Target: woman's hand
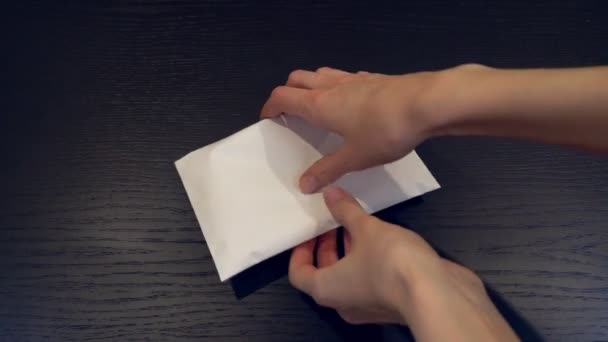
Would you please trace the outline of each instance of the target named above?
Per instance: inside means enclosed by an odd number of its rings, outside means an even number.
[[[306,193],[314,192],[333,182],[345,173],[393,161],[405,155],[427,138],[438,135],[480,135],[512,137],[575,146],[593,150],[608,152],[608,67],[594,67],[563,69],[535,69],[519,70],[497,69],[475,64],[467,64],[444,70],[392,76],[362,72],[355,74],[328,68],[320,68],[315,72],[298,70],[291,73],[286,85],[275,88],[261,111],[261,117],[274,117],[283,113],[301,116],[313,124],[340,134],[344,139],[344,144],[338,151],[319,160],[308,169],[300,179],[301,190]]]
[[[332,186],[325,190],[324,195],[327,206],[335,218],[345,229],[345,256],[338,260],[335,230],[317,238],[317,265],[314,264],[315,239],[293,249],[289,271],[289,278],[293,286],[310,295],[320,305],[333,308],[349,323],[397,323],[409,325],[418,340],[483,341],[516,340],[516,336],[498,312],[488,297],[481,281],[473,272],[457,264],[442,258],[417,234],[401,227],[387,223],[367,214],[353,197],[342,189]]]
[[[291,73],[285,86],[276,87],[261,111],[261,117],[265,118],[278,116],[284,113],[301,116],[313,124],[340,134],[346,140],[338,151],[319,160],[306,171],[300,180],[301,190],[306,193],[314,192],[331,183],[347,172],[363,169],[396,160],[408,153],[417,145],[432,134],[433,118],[422,112],[421,103],[429,89],[433,87],[436,79],[436,72],[426,72],[396,76],[360,72],[356,74],[329,68],[320,68],[316,72],[300,70]]]
[[[317,161],[300,178],[300,189],[306,193],[314,192],[331,183],[347,172],[359,170],[396,160],[404,156],[425,139],[438,135],[480,135],[512,137],[575,146],[593,150],[608,152],[608,67],[594,67],[563,69],[524,69],[520,70],[498,69],[475,64],[466,64],[444,70],[391,76],[364,72],[352,73],[329,68],[320,68],[316,72],[300,70],[291,73],[286,85],[276,87],[260,112],[262,117],[274,117],[284,113],[301,116],[313,124],[340,134],[344,139],[344,144],[338,151]]]

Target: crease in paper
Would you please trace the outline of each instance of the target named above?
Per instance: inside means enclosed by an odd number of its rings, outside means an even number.
[[[315,161],[324,155],[335,151],[342,141],[338,135],[314,127],[299,118],[288,116],[281,119],[263,120],[217,142],[194,151],[175,162],[178,171],[222,281],[260,262],[330,230],[338,226],[326,207],[321,194],[304,195],[298,189],[298,178]],[[396,162],[345,175],[335,183],[352,193],[367,211],[371,213],[441,187],[416,154],[412,152]]]

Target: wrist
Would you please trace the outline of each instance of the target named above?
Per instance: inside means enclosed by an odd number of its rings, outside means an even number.
[[[432,86],[421,96],[421,107],[427,122],[429,122],[429,136],[466,135],[469,123],[478,120],[478,116],[484,111],[483,104],[491,100],[491,96],[495,95],[492,90],[496,83],[496,76],[501,70],[478,64],[466,64],[443,70],[438,71]]]
[[[439,256],[431,249],[425,249],[417,250],[416,245],[409,242],[395,247],[390,253],[387,259],[393,261],[392,268],[389,272],[390,279],[383,284],[386,289],[382,292],[385,296],[384,299],[395,315],[400,317],[402,324],[411,326],[419,311],[418,307],[425,301],[421,297],[421,289],[427,288],[429,284],[440,282],[444,272]]]
[[[473,340],[494,341],[513,341],[518,339],[508,324],[500,314],[487,295],[482,282],[475,274],[465,268],[439,258],[426,258],[422,260],[414,260],[417,267],[408,269],[402,268],[398,276],[401,280],[403,295],[395,300],[400,300],[398,307],[399,313],[403,323],[408,325],[417,340],[440,340],[469,341]],[[442,327],[437,326],[438,321]]]

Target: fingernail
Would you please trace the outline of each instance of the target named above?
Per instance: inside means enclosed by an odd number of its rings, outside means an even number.
[[[320,183],[318,179],[314,176],[310,175],[303,176],[300,182],[300,187],[303,193],[308,194],[315,192],[319,189],[320,185]]]
[[[323,193],[324,198],[328,205],[331,205],[344,198],[344,191],[340,188],[336,186],[331,186],[327,188],[326,189]]]

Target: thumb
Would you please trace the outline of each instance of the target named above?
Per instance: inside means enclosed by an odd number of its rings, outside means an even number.
[[[370,215],[365,211],[354,197],[338,186],[329,186],[323,193],[324,200],[329,210],[338,223],[339,223],[346,229],[351,232],[353,228],[365,218]]]
[[[337,151],[325,156],[318,160],[304,172],[300,180],[300,188],[303,193],[313,193],[332,183],[346,173],[354,170],[357,160],[357,155],[349,145],[342,145]]]

